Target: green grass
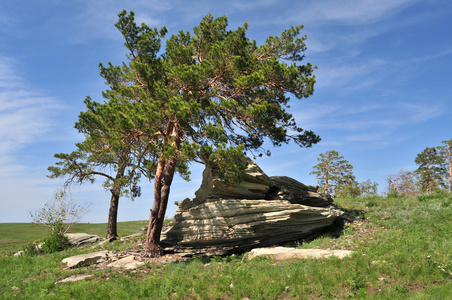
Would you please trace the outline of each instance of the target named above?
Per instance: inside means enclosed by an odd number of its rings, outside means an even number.
[[[62,258],[90,251],[94,249],[72,249],[59,253],[30,257],[12,257],[4,255],[0,258],[0,294],[5,299],[108,299],[291,299],[450,299],[452,292],[452,197],[448,195],[427,198],[407,197],[391,198],[377,197],[370,199],[337,199],[337,205],[359,218],[355,222],[346,224],[343,234],[337,239],[331,231],[314,240],[299,246],[306,248],[316,247],[326,249],[350,249],[355,251],[352,256],[341,260],[336,258],[314,260],[310,259],[277,262],[264,258],[258,258],[250,261],[241,256],[200,258],[160,266],[150,263],[136,272],[106,269],[97,269],[93,266],[72,270],[64,270],[61,263]],[[80,282],[56,285],[56,281],[73,274],[91,274],[95,276]],[[134,245],[116,241],[107,246],[112,249],[125,249]],[[98,224],[86,224],[90,227]]]
[[[48,234],[47,229],[39,225],[28,223],[0,223],[0,252],[18,251],[26,245],[33,242],[41,240]],[[107,223],[78,223],[73,226],[69,232],[80,232],[97,235],[102,237],[106,237]],[[128,222],[118,222],[118,236],[125,236],[139,232],[140,228],[147,225],[147,221],[132,221]]]
[[[90,234],[94,234],[102,237],[106,237],[107,223],[98,223],[94,224],[86,223],[78,223],[73,226],[69,232],[82,232]],[[139,232],[142,227],[148,225],[148,221],[130,221],[128,222],[118,222],[117,228],[118,230],[118,234],[120,237],[125,236]]]
[[[12,251],[17,250],[29,243],[34,241],[43,239],[48,233],[47,230],[42,227],[33,224],[27,223],[0,223],[0,253],[6,251]]]

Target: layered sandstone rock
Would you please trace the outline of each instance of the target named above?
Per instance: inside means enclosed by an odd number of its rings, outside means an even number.
[[[243,181],[238,184],[232,184],[222,181],[207,168],[203,174],[203,182],[200,189],[195,193],[196,199],[189,199],[176,203],[178,207],[173,221],[162,234],[162,244],[166,247],[166,251],[171,251],[188,255],[200,254],[207,255],[223,255],[245,251],[253,248],[271,246],[286,242],[299,240],[313,235],[334,222],[343,212],[335,208],[329,195],[318,193],[316,187],[305,185],[291,178],[283,176],[269,177],[252,161],[248,159],[248,167]]]

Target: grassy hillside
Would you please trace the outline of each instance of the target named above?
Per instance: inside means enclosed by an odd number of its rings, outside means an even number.
[[[28,223],[0,223],[0,253],[10,251],[17,251],[19,250],[29,243],[43,239],[48,233],[47,229],[39,225]],[[73,226],[69,232],[80,232],[97,235],[102,237],[106,237],[107,223],[78,223]],[[147,225],[147,221],[132,221],[128,222],[118,222],[118,236],[124,236],[139,232],[140,228]]]
[[[337,239],[330,232],[309,243],[304,243],[299,247],[310,248],[350,249],[356,251],[353,255],[342,260],[335,258],[315,260],[311,259],[277,262],[262,257],[251,261],[241,256],[221,258],[197,258],[184,262],[173,263],[162,266],[149,263],[136,272],[106,269],[96,269],[92,266],[74,270],[64,270],[61,263],[63,258],[76,254],[90,252],[94,249],[71,249],[60,253],[28,257],[13,257],[3,254],[0,260],[0,294],[6,299],[18,298],[73,299],[181,299],[344,299],[348,298],[371,299],[449,299],[452,293],[452,195],[441,196],[356,199],[340,199],[335,202],[356,217],[355,222],[346,224],[343,234]],[[59,285],[53,284],[58,280],[73,274],[93,274],[91,278],[78,282]],[[107,246],[111,249],[122,249],[133,246],[117,241]]]

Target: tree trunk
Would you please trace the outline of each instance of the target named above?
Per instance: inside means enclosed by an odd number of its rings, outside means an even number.
[[[177,161],[174,157],[170,159],[159,161],[158,167],[154,184],[154,203],[150,215],[150,221],[148,227],[146,242],[145,255],[149,257],[161,257],[162,251],[160,244],[160,238],[165,216],[168,201],[170,192],[170,187],[175,173]]]
[[[394,179],[396,178],[392,179],[391,180],[393,186],[393,190],[396,191],[397,191],[396,184],[395,185],[396,179]]]
[[[162,255],[162,251],[160,243],[160,238],[163,225],[169,197],[171,184],[173,180],[177,164],[177,156],[173,156],[165,159],[163,153],[159,160],[154,181],[154,202],[150,214],[150,219],[147,232],[145,252],[143,256],[150,257],[158,257]],[[167,131],[172,140],[169,146],[179,149],[181,140],[179,136],[179,125],[175,122],[170,122],[167,127]]]
[[[325,170],[325,182],[324,193],[327,194],[328,194],[329,186],[328,182],[329,178],[328,179],[329,173],[329,168],[328,161],[326,161]]]
[[[119,199],[120,198],[119,193],[115,193],[112,189],[111,196],[110,206],[108,219],[107,234],[106,238],[109,239],[115,239],[118,237],[117,230],[117,218]]]
[[[448,157],[449,167],[449,190],[452,194],[452,164],[451,149],[451,145],[449,144],[447,144]]]
[[[120,194],[122,186],[120,181],[124,176],[125,168],[122,164],[119,168],[116,175],[115,181],[113,182],[113,186],[111,190],[111,197],[107,229],[107,239],[114,239],[118,238],[117,229],[117,219],[118,209]]]

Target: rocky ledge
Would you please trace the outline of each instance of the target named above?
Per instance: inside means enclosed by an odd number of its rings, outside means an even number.
[[[203,182],[194,199],[187,199],[176,203],[178,207],[173,220],[166,228],[162,234],[162,244],[167,252],[177,253],[181,255],[224,255],[243,252],[254,248],[271,246],[304,239],[319,233],[343,215],[332,203],[332,198],[328,195],[317,192],[317,187],[306,185],[286,176],[269,177],[252,161],[247,159],[248,166],[242,182],[238,184],[232,184],[222,181],[208,167],[203,173]]]

